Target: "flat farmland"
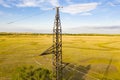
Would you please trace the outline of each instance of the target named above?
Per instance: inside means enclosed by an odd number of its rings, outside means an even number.
[[[105,35],[101,36],[81,35],[63,35],[63,62],[70,63],[70,65],[79,66],[81,66],[85,68],[89,67],[89,70],[86,72],[82,72],[78,70],[76,70],[80,73],[84,74],[84,79],[78,79],[81,80],[102,80],[103,77],[107,78],[107,80],[120,80],[120,76],[119,78],[120,72],[120,36],[118,35],[111,36]],[[11,80],[13,79],[10,77],[16,73],[16,69],[21,66],[27,66],[32,65],[36,67],[42,67],[52,70],[52,55],[40,56],[39,55],[48,48],[52,45],[52,35],[46,35],[48,34],[44,35],[0,35],[0,80]]]

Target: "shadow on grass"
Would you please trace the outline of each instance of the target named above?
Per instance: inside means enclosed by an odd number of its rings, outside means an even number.
[[[90,70],[91,66],[92,65],[82,66],[83,65],[76,66],[72,64],[70,64],[66,66],[63,70],[63,76],[65,80],[85,80],[85,77],[89,70]]]
[[[32,66],[28,66],[30,67],[21,67],[17,69],[17,73],[13,75],[13,79],[11,80],[52,80],[52,72],[47,69],[41,68],[35,68]],[[78,65],[80,66],[76,66],[72,64],[66,64],[66,65],[63,69],[63,80],[85,80],[85,75],[87,74],[91,67],[91,65],[84,66]]]

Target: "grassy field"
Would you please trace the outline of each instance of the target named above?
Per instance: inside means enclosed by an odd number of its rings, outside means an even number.
[[[93,36],[87,35],[89,36],[79,35],[63,35],[63,61],[74,65],[87,67],[88,66],[89,66],[89,70],[84,76],[85,78],[79,80],[101,80],[109,64],[111,59],[112,59],[112,61],[107,73],[106,78],[109,78],[106,80],[120,80],[120,37],[119,35],[109,36],[106,35],[102,36],[98,35],[100,36],[95,35]],[[52,66],[51,61],[52,57],[51,55],[45,56],[39,56],[41,53],[52,45],[52,35],[0,35],[0,80],[12,80],[11,77],[16,73],[16,69],[21,66],[27,66],[32,65],[36,67],[42,67],[52,70]]]

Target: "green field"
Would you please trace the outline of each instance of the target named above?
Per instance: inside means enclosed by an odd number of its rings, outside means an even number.
[[[92,36],[90,35],[86,36],[82,35],[63,35],[63,61],[66,62],[67,62],[73,65],[82,66],[86,67],[89,66],[89,70],[88,72],[84,74],[84,79],[78,79],[81,80],[101,80],[109,64],[111,58],[112,60],[111,64],[110,66],[107,72],[108,72],[106,76],[107,79],[105,80],[120,80],[120,37],[119,35],[110,36],[106,35],[101,35],[97,36],[97,35]],[[52,35],[0,35],[0,80],[12,80],[12,74],[13,76],[16,72],[16,69],[19,67],[24,66],[28,66],[32,65],[36,67],[42,67],[52,70],[52,55],[43,56],[39,56],[41,53],[52,45]]]

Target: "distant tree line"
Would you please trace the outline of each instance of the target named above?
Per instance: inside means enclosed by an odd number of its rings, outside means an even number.
[[[15,33],[11,32],[0,32],[0,35],[52,35],[48,33],[19,33],[15,32],[17,33],[13,32]]]
[[[52,33],[27,33],[29,32],[24,33],[20,33],[16,32],[17,33],[13,32],[0,32],[0,35],[52,35]],[[86,33],[87,34],[80,33],[82,34],[77,34],[67,33],[63,33],[63,35],[77,36],[120,36],[120,34],[88,34]]]

